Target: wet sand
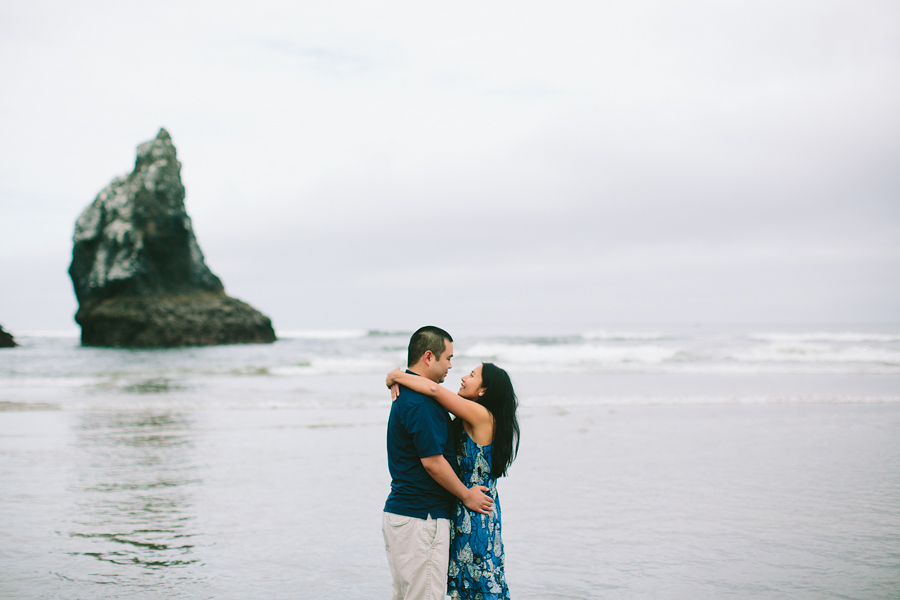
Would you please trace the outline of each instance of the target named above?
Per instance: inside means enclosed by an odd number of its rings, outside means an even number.
[[[522,449],[508,479],[501,480],[508,581],[514,598],[850,598],[893,599],[900,589],[900,404],[794,404],[649,406],[528,406],[522,407]],[[0,596],[15,598],[388,598],[390,583],[380,532],[380,515],[389,484],[383,443],[387,408],[174,410],[158,406],[125,410],[15,410],[0,412]]]

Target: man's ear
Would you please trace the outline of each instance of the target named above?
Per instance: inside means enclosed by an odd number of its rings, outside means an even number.
[[[432,351],[428,350],[427,349],[425,353],[423,356],[423,360],[424,360],[426,365],[430,365],[430,363],[434,361],[434,355]]]

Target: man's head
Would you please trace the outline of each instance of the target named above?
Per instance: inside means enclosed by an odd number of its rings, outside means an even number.
[[[432,326],[425,326],[416,331],[411,337],[408,350],[408,369],[437,383],[443,382],[448,371],[451,367],[451,360],[453,353],[452,337],[445,330]]]

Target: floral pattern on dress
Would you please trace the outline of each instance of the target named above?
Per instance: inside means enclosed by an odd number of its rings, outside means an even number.
[[[461,501],[457,501],[451,531],[450,561],[448,575],[448,592],[453,600],[509,600],[509,594],[504,572],[504,552],[501,535],[501,512],[495,477],[491,476],[492,444],[480,447],[464,431],[465,447],[457,456],[460,478],[469,487],[480,485],[490,488],[488,494],[494,501],[494,509],[492,513],[484,515],[468,510]]]

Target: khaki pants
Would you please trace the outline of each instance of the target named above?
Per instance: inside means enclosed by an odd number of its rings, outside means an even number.
[[[393,580],[393,591],[392,600],[443,600],[446,596],[450,538],[450,523],[448,519],[434,519],[429,516],[427,520],[384,512],[383,518],[383,533],[388,561]]]

